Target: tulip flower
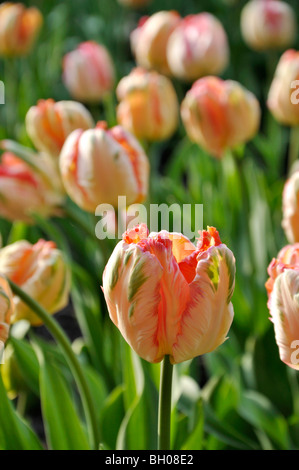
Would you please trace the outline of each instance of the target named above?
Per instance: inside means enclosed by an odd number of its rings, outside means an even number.
[[[116,90],[117,96],[120,102],[117,108],[117,119],[120,124],[139,139],[143,139],[149,141],[159,141],[167,139],[171,137],[178,127],[179,111],[178,99],[174,88],[170,80],[166,77],[154,71],[147,71],[140,66],[132,70],[130,74],[120,80]]]
[[[63,80],[66,87],[73,98],[79,101],[90,103],[97,102],[103,99],[104,96],[111,91],[114,85],[114,66],[110,55],[108,51],[104,46],[92,41],[88,41],[82,43],[74,50],[66,54],[63,60]]]
[[[126,196],[128,205],[143,201],[147,194],[149,171],[149,163],[142,147],[134,137],[120,126],[115,126],[109,129],[105,122],[101,122],[95,128],[86,131],[76,130],[67,139],[60,155],[60,169],[65,189],[72,200],[80,207],[89,212],[94,212],[98,205],[104,203],[118,207],[118,195]]]
[[[282,226],[284,230],[289,243],[295,243],[299,242],[299,171],[295,171],[290,177],[285,184],[283,192],[283,215]]]
[[[144,223],[124,233],[123,238],[116,246],[106,266],[103,276],[103,291],[111,319],[131,347],[144,359],[153,363],[161,362],[165,356],[169,356],[171,364],[179,363],[214,350],[225,341],[233,319],[233,307],[231,301],[234,288],[235,270],[235,260],[233,254],[221,241],[216,229],[209,227],[207,231],[203,231],[196,247],[184,235],[165,231],[150,234]]]
[[[288,245],[279,252],[277,259],[273,259],[268,268],[269,278],[266,284],[266,288],[268,293],[268,306],[270,313],[270,319],[274,324],[275,337],[279,350],[280,359],[290,367],[299,370],[299,306],[298,302],[299,288],[299,243],[292,245]]]
[[[0,278],[0,347],[1,343],[5,343],[8,337],[9,333],[9,327],[11,320],[11,318],[14,313],[14,308],[13,295],[11,291],[10,286],[5,278],[1,273]],[[1,353],[1,347],[0,350]]]
[[[139,8],[147,5],[153,0],[118,0],[119,3],[125,6],[135,8]]]
[[[4,2],[0,7],[0,55],[8,57],[22,56],[29,53],[35,41],[43,22],[43,18],[39,10],[34,7],[26,8],[23,4],[19,3]]]
[[[37,243],[33,244],[25,240],[21,240],[0,249],[0,272],[24,291],[28,295],[34,299],[51,314],[56,313],[67,305],[70,286],[70,274],[65,262],[61,251],[57,249],[55,243],[51,241],[39,240]],[[40,319],[18,296],[14,296],[15,310],[11,317],[11,324],[23,319],[27,319],[33,326],[38,326],[42,323]]]
[[[130,37],[131,41],[131,47],[137,63],[139,66],[149,69],[153,69],[163,74],[170,74],[169,66],[167,62],[166,51],[168,40],[170,35],[180,22],[181,19],[179,14],[174,11],[160,11],[149,17],[142,17],[137,28],[132,32]]]
[[[250,48],[259,51],[273,49],[282,49],[288,47],[294,42],[296,31],[296,16],[291,6],[285,2],[277,0],[250,0],[245,6],[242,11],[241,18],[241,31],[244,39]]]
[[[296,82],[299,78],[299,51],[297,51],[290,49],[283,54],[280,59],[269,91],[267,104],[269,109],[277,121],[284,125],[291,126],[299,126],[299,117],[298,94],[298,85]]]
[[[190,15],[184,18],[174,30],[170,36],[167,45],[167,61],[172,74],[178,78],[187,81],[193,81],[205,75],[219,75],[226,67],[229,60],[229,47],[226,33],[222,25],[217,18],[208,13],[201,13],[194,15]]]
[[[59,207],[63,204],[65,196],[60,177],[56,168],[50,158],[46,155],[35,155],[35,166],[33,167],[10,152],[4,152],[1,157],[0,170],[0,216],[11,221],[22,221],[29,224],[34,222],[33,216],[35,213],[45,217],[59,214]]]
[[[217,77],[205,77],[196,81],[186,95],[181,105],[181,116],[188,135],[191,140],[197,143],[213,155],[219,158],[223,156],[224,152],[246,142],[252,138],[258,130],[260,121],[260,108],[259,103],[253,94],[237,82],[230,80],[225,81]]]
[[[62,101],[56,102],[52,99],[48,99],[39,101],[36,106],[32,106],[27,113],[26,118],[26,129],[28,134],[37,150],[48,153],[54,156],[58,157],[64,143],[68,135],[76,129],[81,129],[85,130],[94,126],[94,122],[92,117],[88,110],[80,103],[72,101]]]

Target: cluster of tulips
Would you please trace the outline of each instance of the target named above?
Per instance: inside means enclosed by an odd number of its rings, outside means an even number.
[[[94,214],[98,205],[105,202],[117,208],[118,196],[124,195],[128,204],[141,203],[149,197],[150,177],[150,161],[147,154],[148,143],[171,139],[181,122],[188,138],[216,159],[222,159],[254,138],[260,128],[261,110],[259,102],[252,92],[236,81],[219,77],[227,68],[230,54],[228,37],[220,21],[210,13],[203,12],[181,17],[176,11],[161,11],[143,18],[130,35],[131,50],[137,66],[126,76],[117,79],[112,57],[105,46],[94,41],[83,42],[65,55],[62,65],[62,80],[72,99],[56,102],[52,99],[40,100],[27,111],[25,127],[34,149],[25,147],[16,141],[5,139],[0,142],[2,153],[0,167],[0,216],[12,222],[21,221],[29,225],[36,223],[36,217],[65,217],[67,197],[83,211]],[[235,279],[235,259],[231,250],[221,241],[218,231],[213,226],[202,231],[196,246],[182,234],[166,232],[150,233],[144,223],[125,231],[121,240],[114,248],[103,273],[102,288],[111,319],[131,347],[141,358],[153,363],[164,361],[176,364],[213,351],[226,340],[234,315],[232,301]],[[3,247],[0,252],[0,341],[6,343],[10,325],[24,319],[37,327],[43,321],[28,298],[32,298],[49,314],[55,314],[68,304],[71,281],[71,270],[54,242],[41,239],[35,244],[22,240]],[[299,52],[287,48],[292,46],[296,31],[294,13],[289,5],[280,0],[250,0],[243,9],[240,25],[244,40],[255,51],[283,50],[268,96],[267,107],[278,122],[296,129],[299,125],[299,107],[291,98],[294,91],[293,83],[299,79]],[[299,340],[299,172],[294,159],[283,193],[283,228],[290,244],[283,248],[269,266],[269,280],[265,283],[269,298],[268,305],[282,362],[293,368],[299,368],[292,360],[294,341]],[[26,8],[20,4],[5,3],[0,6],[0,53],[2,57],[16,57],[29,54],[42,26],[42,14],[35,8]],[[115,122],[95,121],[88,106],[107,100],[115,92],[118,102],[115,112]],[[190,88],[179,103],[174,81],[182,82]],[[149,0],[118,0],[126,7],[145,7]],[[161,436],[160,446],[170,446],[166,436]]]

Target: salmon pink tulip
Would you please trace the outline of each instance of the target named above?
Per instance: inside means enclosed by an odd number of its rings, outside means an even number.
[[[7,280],[0,274],[0,343],[5,343],[8,337],[10,321],[14,311],[13,295]],[[1,346],[0,348],[0,354],[1,352]]]
[[[235,260],[233,254],[221,241],[216,229],[209,227],[207,231],[202,231],[197,247],[181,234],[164,231],[149,234],[146,224],[142,224],[124,233],[122,241],[118,243],[107,264],[103,276],[103,290],[111,319],[131,347],[144,359],[154,363],[159,362],[168,354],[172,363],[179,363],[214,350],[225,341],[233,319],[233,307],[231,301],[234,288],[235,272]]]

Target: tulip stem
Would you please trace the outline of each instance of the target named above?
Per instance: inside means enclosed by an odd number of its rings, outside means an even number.
[[[170,361],[168,355],[166,355],[163,360],[161,366],[160,385],[159,398],[158,421],[158,450],[170,450],[170,435],[171,413],[171,404],[172,382],[173,366]]]
[[[13,293],[21,299],[27,306],[33,310],[36,315],[40,318],[49,330],[64,353],[70,368],[73,374],[79,390],[85,412],[90,438],[93,449],[97,450],[100,442],[100,438],[96,418],[96,412],[94,404],[84,372],[77,357],[73,352],[72,347],[68,338],[60,326],[44,308],[26,293],[18,286],[10,280],[8,280]]]
[[[290,175],[292,167],[297,160],[299,156],[299,127],[294,127],[290,129],[290,135],[289,154],[288,171],[289,175]]]

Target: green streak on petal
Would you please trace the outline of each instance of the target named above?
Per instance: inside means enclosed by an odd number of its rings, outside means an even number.
[[[133,316],[135,307],[135,303],[132,303],[129,308],[129,318],[131,318]]]
[[[216,292],[218,288],[219,282],[219,260],[217,255],[213,255],[215,256],[211,257],[211,263],[210,263],[206,272],[208,276],[212,283],[214,292]]]
[[[125,267],[128,263],[133,253],[133,251],[129,251],[129,250],[125,253],[124,258],[124,265]]]
[[[122,261],[121,255],[119,253],[114,264],[110,273],[109,283],[108,283],[111,290],[113,290],[115,287],[117,283],[119,276],[119,271]]]
[[[236,270],[234,258],[233,257],[228,250],[225,250],[225,261],[228,269],[229,283],[229,287],[228,291],[229,291],[227,299],[227,303],[228,305],[232,297],[234,290],[235,278],[235,274]]]
[[[140,288],[144,283],[147,279],[147,277],[143,274],[142,270],[144,266],[144,261],[140,261],[140,258],[138,257],[135,262],[133,267],[129,282],[128,289],[128,300],[131,302]]]

